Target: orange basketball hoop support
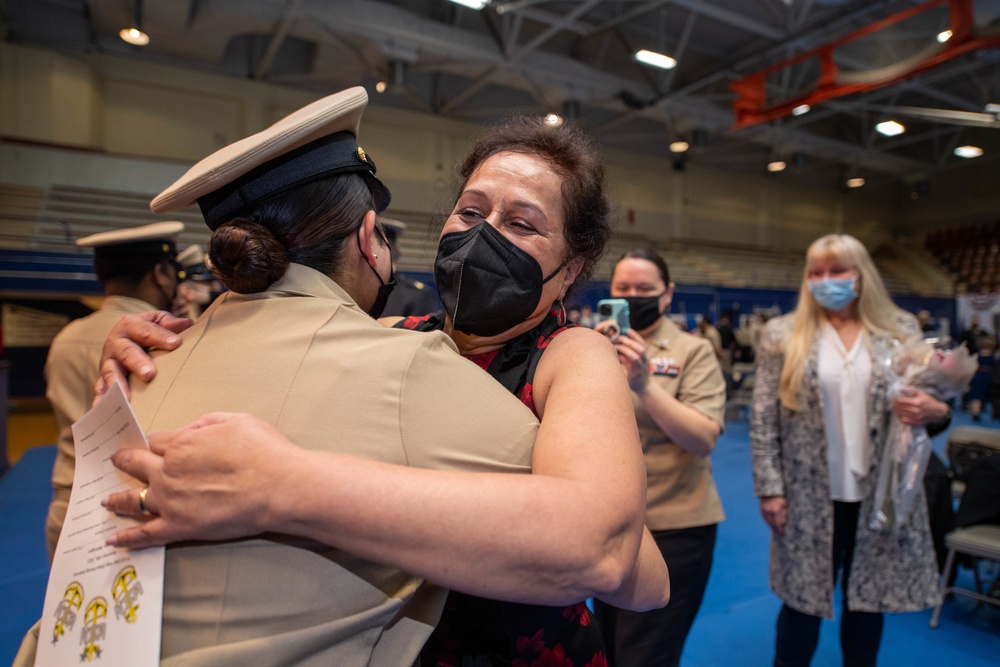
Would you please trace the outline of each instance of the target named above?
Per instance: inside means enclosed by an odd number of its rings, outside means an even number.
[[[976,34],[971,0],[931,0],[889,16],[822,46],[770,66],[731,83],[730,88],[738,95],[733,104],[735,119],[734,130],[766,122],[790,114],[793,109],[802,105],[812,106],[824,101],[855,93],[878,89],[932,68],[970,51],[1000,46],[1000,34]],[[834,61],[834,51],[839,47],[944,4],[948,4],[951,37],[943,43],[937,43],[936,39],[926,48],[901,62],[866,72],[846,72],[840,69]],[[806,94],[772,105],[767,105],[766,77],[812,58],[818,58],[821,70]]]

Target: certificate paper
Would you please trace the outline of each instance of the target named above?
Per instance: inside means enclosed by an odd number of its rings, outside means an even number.
[[[36,664],[49,666],[98,664],[105,667],[120,666],[137,667],[158,665],[160,649],[164,560],[164,547],[132,551],[105,545],[105,539],[116,531],[137,524],[135,519],[116,516],[100,505],[100,501],[111,493],[144,486],[141,482],[116,469],[109,457],[121,447],[149,447],[144,434],[120,387],[116,383],[98,404],[72,426],[77,455],[74,482],[67,512],[50,573],[43,608]]]

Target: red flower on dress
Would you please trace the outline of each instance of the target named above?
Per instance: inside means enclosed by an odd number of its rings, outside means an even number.
[[[583,667],[608,667],[607,659],[603,651],[599,651],[594,657],[592,661],[588,663]]]
[[[405,319],[402,323],[402,327],[408,329],[415,329],[421,324],[425,322],[429,319],[430,315],[425,315],[423,316],[410,316]]]
[[[540,657],[532,662],[532,667],[574,667],[572,659],[566,655],[562,645],[558,644],[554,647],[550,648],[543,648]]]
[[[580,626],[587,627],[591,625],[592,619],[589,610],[584,602],[581,602],[574,605],[567,606],[563,612],[563,617],[572,620],[579,618]]]
[[[531,637],[523,636],[517,637],[515,644],[518,652],[523,653],[530,651],[536,653],[540,652],[544,647],[544,629],[541,629]]]
[[[537,413],[533,398],[533,389],[531,383],[526,383],[519,394],[518,399],[537,415]]]

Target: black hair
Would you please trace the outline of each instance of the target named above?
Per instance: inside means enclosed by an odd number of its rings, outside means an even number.
[[[612,269],[612,280],[613,278],[614,270],[621,261],[632,258],[645,260],[653,263],[656,267],[662,280],[668,288],[670,284],[670,275],[668,267],[665,261],[659,253],[653,247],[645,247],[628,251],[619,258]]]
[[[99,282],[107,289],[107,285],[112,280],[128,289],[133,290],[138,287],[147,274],[160,263],[171,264],[170,259],[161,252],[153,253],[141,252],[106,255],[95,254],[94,263],[94,270]]]
[[[290,263],[303,264],[335,279],[340,269],[345,252],[345,243],[359,228],[367,212],[375,207],[372,192],[362,177],[354,172],[322,178],[282,192],[255,204],[242,215],[225,222],[214,231],[209,244],[209,258],[214,271],[230,290],[240,293],[262,292],[284,275]]]

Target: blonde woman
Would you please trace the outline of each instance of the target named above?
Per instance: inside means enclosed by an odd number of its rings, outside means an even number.
[[[918,390],[891,401],[888,392],[890,382],[884,360],[892,344],[920,334],[914,317],[893,304],[866,248],[849,235],[830,235],[817,239],[807,250],[806,265],[796,310],[768,322],[762,334],[754,388],[751,433],[754,482],[763,517],[772,530],[770,586],[784,603],[777,622],[775,667],[808,666],[817,646],[822,618],[832,619],[834,587],[839,577],[844,596],[840,635],[845,667],[876,665],[885,612],[917,611],[934,605],[937,594],[937,571],[924,500],[917,500],[912,516],[895,532],[880,532],[867,527],[875,492],[876,469],[884,444],[892,410],[907,424],[930,425],[949,419],[949,406]]]

